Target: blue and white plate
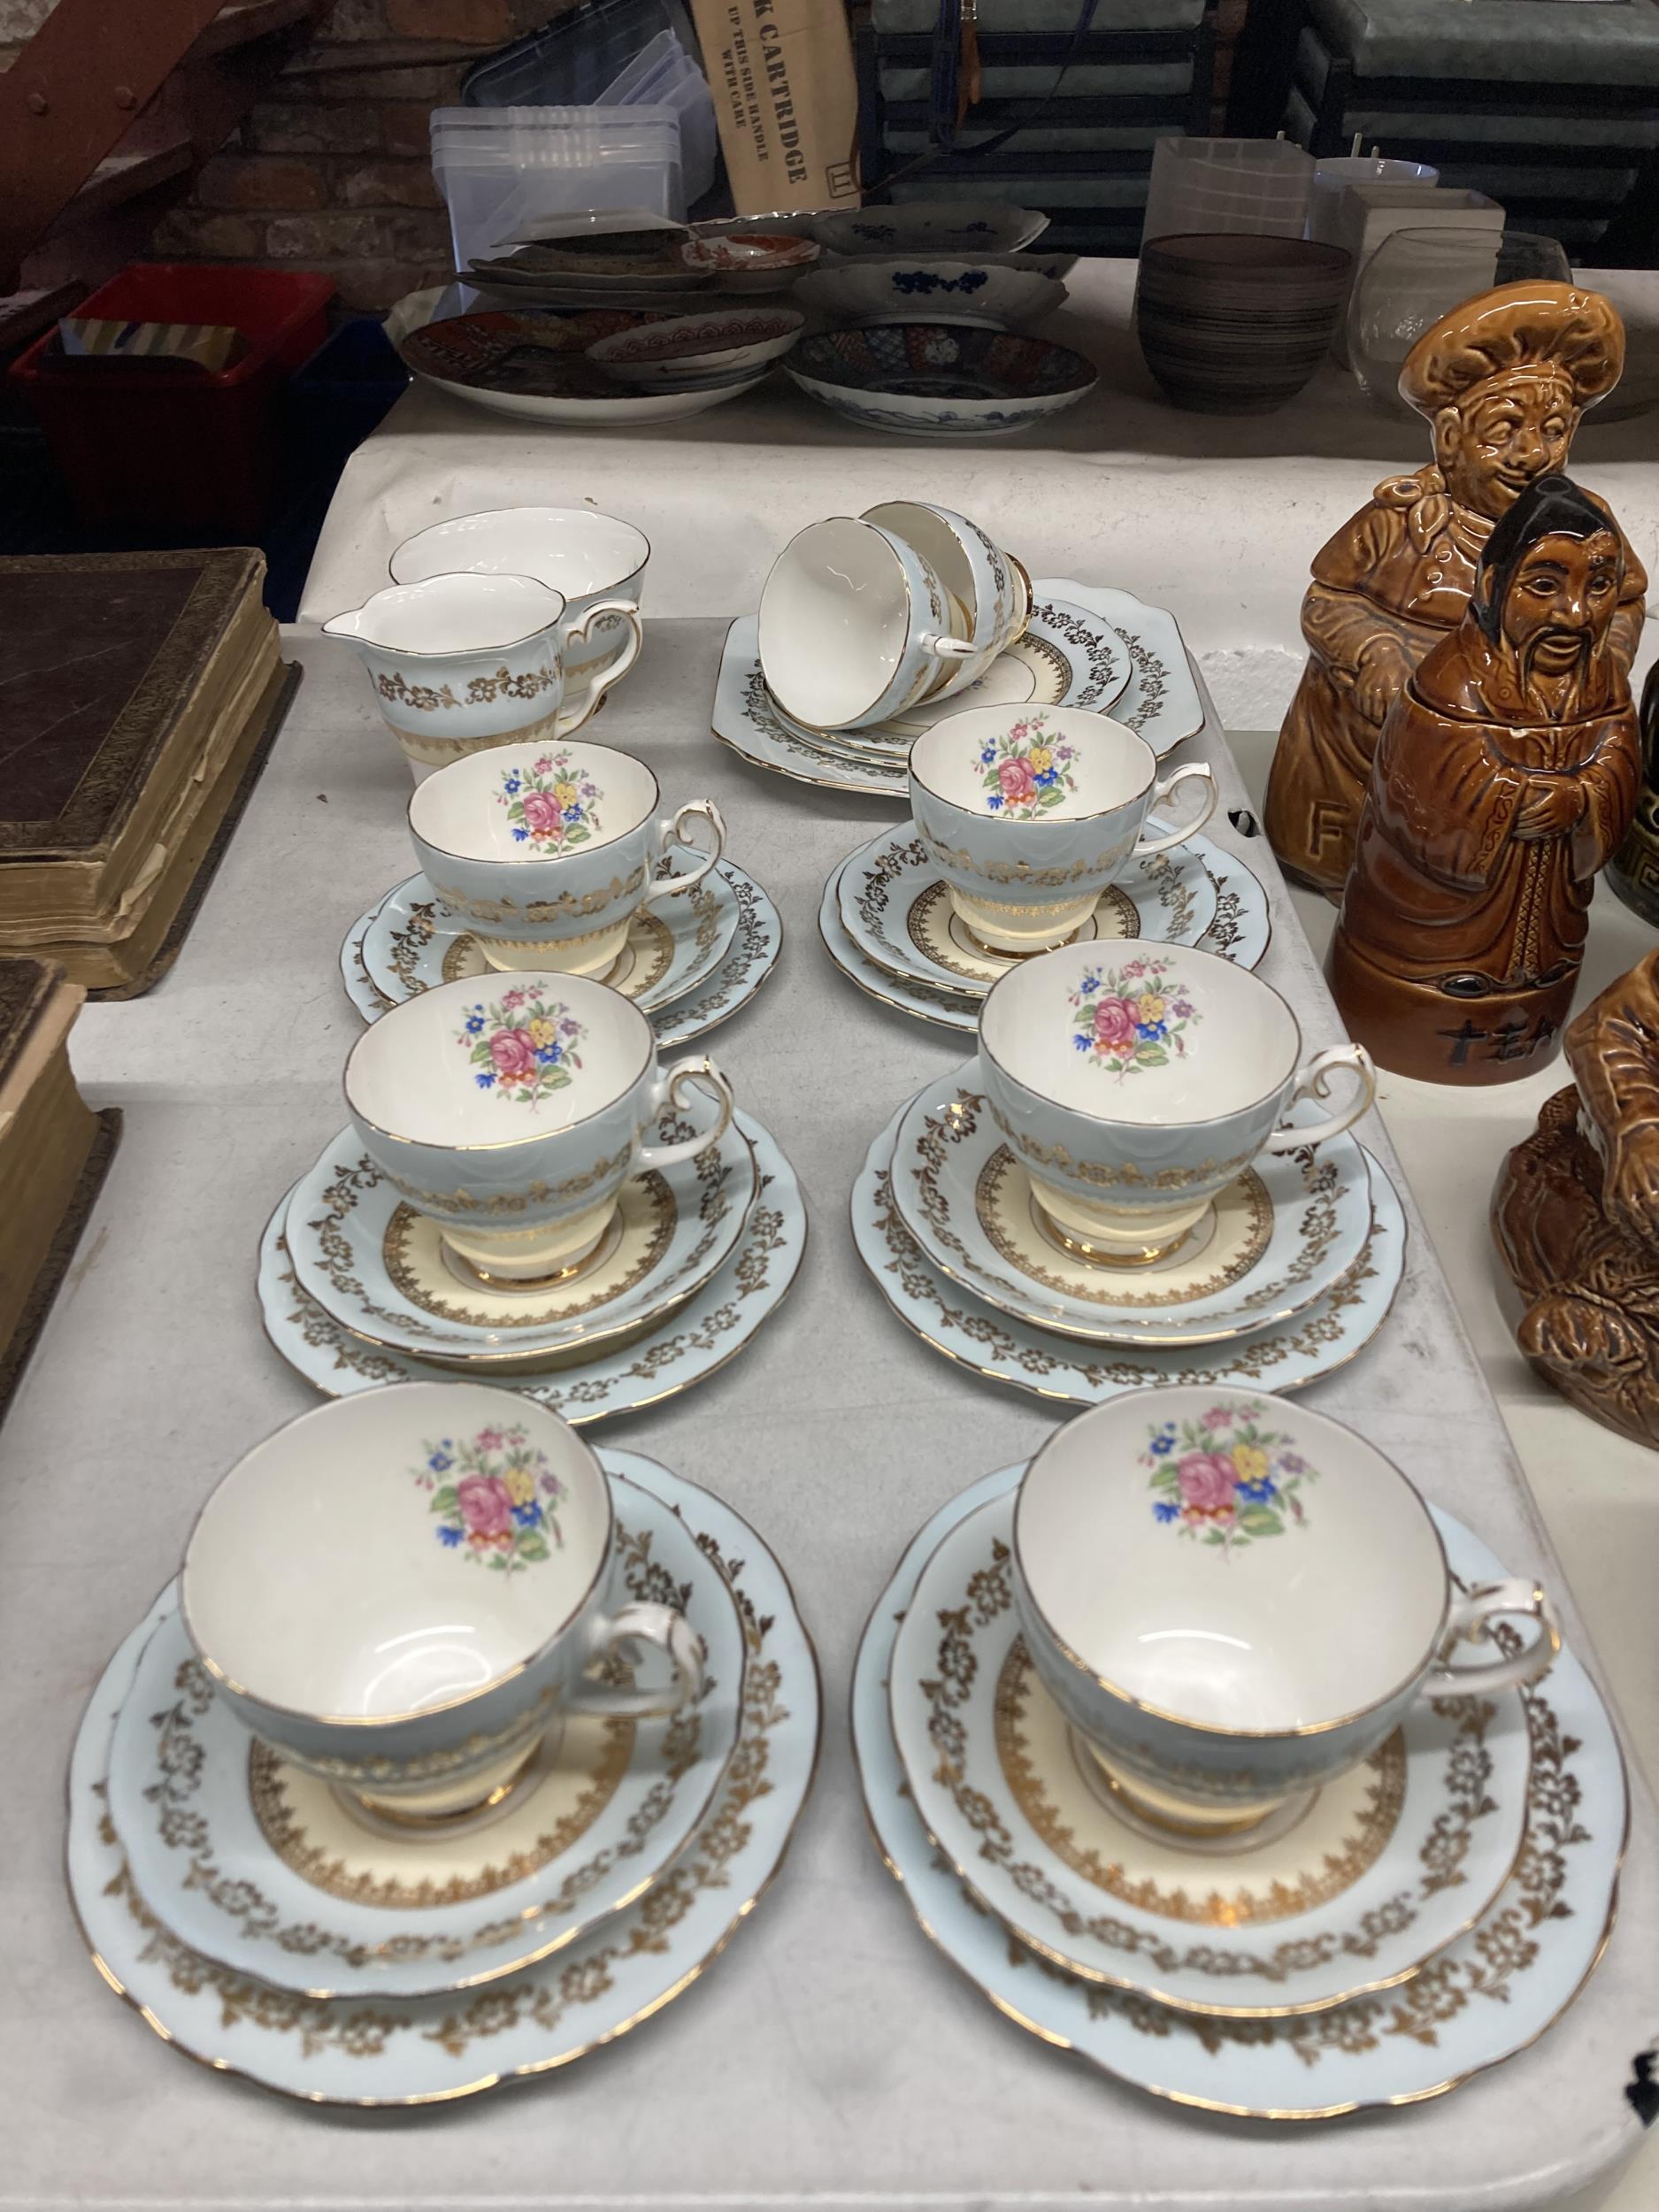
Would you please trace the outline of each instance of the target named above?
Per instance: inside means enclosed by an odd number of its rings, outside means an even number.
[[[996,1310],[942,1273],[922,1250],[897,1208],[893,1189],[897,1140],[908,1107],[902,1108],[872,1146],[851,1194],[851,1222],[855,1245],[881,1294],[902,1324],[946,1356],[987,1378],[1071,1406],[1092,1405],[1150,1383],[1294,1391],[1321,1379],[1356,1357],[1386,1322],[1404,1273],[1406,1227],[1399,1199],[1379,1169],[1371,1180],[1374,1225],[1360,1257],[1333,1286],[1291,1318],[1212,1346],[1136,1347],[1087,1343]]]
[[[83,1717],[71,1763],[66,1865],[72,1899],[99,1976],[173,2048],[214,2069],[314,2103],[387,2108],[445,2102],[550,2072],[629,2033],[700,1978],[751,1912],[780,1869],[815,1770],[822,1717],[817,1657],[782,1568],[756,1530],[720,1500],[639,1454],[601,1449],[607,1472],[634,1484],[647,1527],[671,1517],[684,1527],[690,1571],[724,1579],[741,1623],[746,1660],[739,1743],[710,1807],[679,1857],[649,1892],[546,1960],[479,1990],[435,1996],[318,1999],[273,1988],[246,1972],[207,1962],[167,1926],[142,1888],[106,1810],[111,1746],[144,1646],[177,1608],[177,1584],[171,1585],[111,1660]]]
[[[977,1033],[981,995],[970,994],[965,987],[947,989],[910,977],[902,978],[876,964],[854,941],[842,918],[840,902],[843,878],[856,854],[830,875],[821,900],[818,918],[819,935],[833,962],[853,984],[868,995],[900,1011],[967,1033]],[[1271,933],[1266,895],[1260,883],[1241,862],[1216,847],[1214,879],[1217,895],[1215,915],[1197,945],[1254,969],[1266,952]]]
[[[1526,1838],[1510,1878],[1473,1925],[1403,1985],[1305,2016],[1226,2020],[1174,2010],[1138,1993],[1109,1989],[1064,1972],[1012,1939],[1007,1926],[964,1888],[924,1826],[889,1724],[888,1686],[897,1624],[913,1603],[922,1568],[942,1540],[976,1508],[1011,1494],[1024,1469],[1016,1465],[986,1477],[941,1509],[917,1535],[872,1608],[856,1662],[851,1703],[854,1745],[875,1842],[925,1933],[1005,2017],[1047,2044],[1075,2054],[1115,2078],[1180,2104],[1242,2117],[1304,2122],[1431,2099],[1525,2050],[1569,2008],[1601,1955],[1611,1929],[1628,1815],[1628,1786],[1613,1722],[1582,1664],[1565,1650],[1542,1684],[1522,1693],[1532,1754]],[[1434,1509],[1452,1570],[1469,1585],[1502,1579],[1506,1567],[1458,1521]]]
[[[695,1294],[629,1341],[560,1356],[565,1363],[513,1370],[511,1386],[558,1412],[575,1426],[672,1398],[716,1371],[741,1351],[786,1294],[798,1271],[806,1239],[806,1212],[797,1178],[772,1136],[741,1110],[734,1121],[754,1149],[760,1186],[732,1256]],[[327,1396],[342,1396],[388,1382],[431,1379],[457,1371],[444,1363],[371,1344],[330,1316],[297,1280],[284,1234],[292,1190],[279,1203],[261,1236],[257,1285],[266,1334],[288,1363]]]
[[[682,978],[672,997],[662,996],[672,978],[639,1002],[651,1020],[659,1047],[677,1047],[706,1034],[747,1004],[774,969],[781,949],[782,928],[777,908],[754,879],[733,862],[722,860],[703,886],[718,900],[726,949],[706,962],[697,956],[696,937],[703,923],[689,917],[676,947],[676,969]],[[449,978],[449,964],[457,976],[486,972],[475,941],[453,923],[419,875],[398,887],[354,922],[342,944],[340,963],[344,987],[359,1012],[370,1022],[392,1005]]]

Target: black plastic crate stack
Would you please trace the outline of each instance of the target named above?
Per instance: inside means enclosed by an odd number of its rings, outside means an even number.
[[[1503,205],[1510,227],[1556,236],[1575,260],[1591,262],[1603,232],[1659,146],[1659,9],[1646,0],[1274,0],[1285,24],[1277,125],[1317,156],[1347,152],[1356,132],[1389,155],[1434,163],[1446,186],[1478,188]]]
[[[958,132],[956,147],[885,188],[882,181],[926,152],[936,0],[874,0],[858,25],[864,176],[873,182],[875,200],[987,198],[1040,209],[1052,219],[1041,243],[1060,250],[1133,257],[1138,250],[1154,143],[1161,135],[1209,131],[1217,0],[1099,0],[1088,31],[1073,43],[1081,0],[979,0],[978,35],[984,96]],[[1023,127],[1004,147],[979,159],[968,150],[1018,121]],[[1075,53],[1056,96],[1048,97],[1063,62]]]

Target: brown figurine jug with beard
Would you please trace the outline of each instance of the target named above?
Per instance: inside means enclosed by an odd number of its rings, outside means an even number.
[[[1310,657],[1280,734],[1263,810],[1267,834],[1287,875],[1337,897],[1352,862],[1358,818],[1383,722],[1412,670],[1463,618],[1482,551],[1495,525],[1532,481],[1563,470],[1582,412],[1617,385],[1625,356],[1623,323],[1606,297],[1570,283],[1537,280],[1502,286],[1462,304],[1425,332],[1405,359],[1398,389],[1432,427],[1433,462],[1411,473],[1389,479],[1316,557],[1301,618]],[[1609,648],[1628,672],[1641,632],[1646,575],[1628,545]]]
[[[1535,1133],[1509,1152],[1500,1171],[1492,1202],[1492,1230],[1498,1254],[1525,1302],[1517,1332],[1519,1346],[1536,1369],[1582,1411],[1649,1448],[1659,1448],[1659,953],[1652,954],[1604,992],[1571,1022],[1566,1035],[1566,1056],[1576,1081],[1544,1103]]]
[[[1637,722],[1613,629],[1625,580],[1624,540],[1603,508],[1563,476],[1546,476],[1524,493],[1488,538],[1463,621],[1422,663],[1391,710],[1378,745],[1327,973],[1348,1029],[1385,1070],[1432,1081],[1484,1085],[1525,1077],[1549,1058],[1566,1021],[1581,962],[1594,875],[1624,839],[1634,810],[1640,766]]]

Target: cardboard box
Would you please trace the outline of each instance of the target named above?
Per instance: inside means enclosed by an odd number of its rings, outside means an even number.
[[[860,201],[857,166],[858,102],[855,69],[843,0],[690,0],[705,71],[713,94],[720,140],[736,212],[746,215],[858,206]]]

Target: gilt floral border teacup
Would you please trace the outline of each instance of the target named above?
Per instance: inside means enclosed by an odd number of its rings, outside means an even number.
[[[810,526],[796,535],[774,563],[763,589],[757,618],[757,649],[767,687],[787,715],[810,728],[826,731],[867,726],[903,710],[929,692],[943,662],[959,663],[975,657],[971,639],[952,634],[952,625],[966,621],[921,553],[897,534],[868,521],[838,516]]]
[[[419,864],[447,909],[464,920],[493,966],[504,970],[552,967],[567,972],[603,976],[625,945],[630,919],[641,905],[687,895],[722,856],[726,826],[713,802],[700,798],[664,813],[655,773],[631,755],[577,738],[489,749],[444,768],[417,787],[408,808],[409,824]],[[687,826],[700,817],[711,826],[713,845],[686,873],[658,880],[657,866],[671,844],[688,844]]]
[[[564,667],[568,688],[578,691],[627,648],[630,634],[623,611],[639,609],[650,546],[644,534],[631,524],[590,509],[530,506],[474,512],[431,525],[401,542],[392,554],[388,570],[396,584],[412,584],[450,572],[509,573],[528,577],[560,593],[566,603],[561,628]]]
[[[930,503],[897,501],[867,509],[862,518],[894,534],[919,551],[966,618],[966,633],[975,649],[971,658],[946,664],[927,695],[933,699],[956,695],[979,680],[1000,654],[1023,633],[1031,606],[1023,572],[974,521],[953,511]]]
[[[1013,1540],[1015,1589],[1025,1642],[1041,1678],[1110,1779],[1142,1815],[1187,1832],[1236,1834],[1358,1763],[1387,1738],[1417,1696],[1488,1696],[1538,1679],[1560,1651],[1560,1629],[1548,1596],[1527,1578],[1456,1594],[1434,1521],[1408,1478],[1353,1430],[1288,1400],[1202,1386],[1136,1389],[1080,1415],[1053,1434],[1029,1463],[1016,1500]],[[1531,1616],[1542,1630],[1518,1655],[1451,1669],[1452,1647],[1499,1615]]]
[[[549,972],[440,984],[386,1011],[353,1046],[342,1076],[347,1105],[363,1148],[399,1194],[440,1225],[445,1243],[486,1280],[536,1281],[577,1267],[603,1239],[625,1179],[695,1156],[725,1132],[733,1106],[729,1083],[710,1060],[695,1056],[659,1069],[654,1030],[639,1009],[603,983]],[[675,1144],[645,1144],[644,1134],[670,1107],[684,1114],[699,1087],[713,1094],[718,1109],[713,1126]]]
[[[952,906],[973,935],[999,950],[1027,955],[1059,943],[1082,926],[1102,894],[1137,856],[1167,851],[1198,833],[1219,801],[1213,774],[1206,764],[1189,764],[1160,780],[1156,754],[1136,733],[1102,715],[1075,709],[968,709],[941,719],[915,741],[908,756],[912,811],[925,849],[945,879]],[[1149,839],[1143,834],[1148,814],[1185,783],[1200,787],[1200,810],[1180,828]]]
[[[979,1065],[988,1109],[1030,1174],[1035,1197],[1052,1225],[1081,1257],[1140,1263],[1164,1256],[1199,1224],[1211,1201],[1262,1152],[1298,1150],[1344,1132],[1369,1109],[1375,1093],[1374,1067],[1363,1047],[1349,1043],[1303,1058],[1300,1029],[1290,1006],[1268,984],[1216,954],[1129,941],[1060,947],[1009,972],[988,990],[979,1015]],[[1326,1096],[1338,1071],[1354,1078],[1348,1102],[1318,1123],[1283,1125],[1282,1115],[1296,1099]]]
[[[641,634],[636,610],[620,602],[601,602],[579,625],[567,622],[564,595],[526,576],[466,572],[434,576],[420,583],[390,587],[324,625],[325,634],[351,641],[368,672],[381,714],[410,763],[417,782],[442,766],[480,750],[525,738],[565,736],[587,720],[638,656]],[[591,682],[577,705],[562,712],[568,641],[580,641],[611,616],[626,624],[630,646]]]
[[[702,1652],[682,1614],[664,1603],[609,1609],[615,1536],[610,1484],[593,1451],[560,1417],[534,1401],[485,1385],[422,1383],[388,1386],[324,1403],[257,1445],[223,1477],[197,1518],[184,1556],[180,1605],[188,1636],[219,1693],[253,1732],[301,1767],[353,1791],[442,1817],[471,1805],[511,1773],[563,1712],[672,1712],[702,1690]],[[655,1645],[671,1662],[672,1686],[658,1692],[588,1680],[588,1670],[628,1640]]]

